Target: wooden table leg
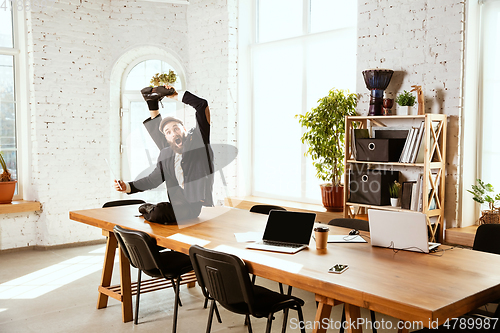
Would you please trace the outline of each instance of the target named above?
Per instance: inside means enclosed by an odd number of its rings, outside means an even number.
[[[332,307],[343,303],[327,297],[316,294],[315,298],[318,303],[317,311],[315,317],[313,333],[326,333],[329,325],[329,320],[331,312]],[[323,320],[327,317],[327,321]]]
[[[187,285],[188,288],[194,288],[196,286],[196,282],[189,282]]]
[[[132,301],[131,281],[130,270],[130,265],[129,261],[121,249],[120,252],[120,281],[122,300],[122,316],[123,322],[128,322],[133,320]]]
[[[358,327],[357,322],[358,324],[358,320],[360,317],[360,307],[345,303],[345,308],[346,320],[348,327],[347,332],[352,333],[362,333],[362,327]],[[352,325],[351,327],[350,323],[354,323],[353,327]]]
[[[104,287],[108,287],[111,285],[111,281],[113,270],[115,256],[117,245],[117,241],[113,233],[108,231],[103,231],[103,235],[107,237],[107,243],[106,247],[102,273],[100,286]],[[97,309],[107,308],[108,296],[101,292],[99,292],[97,305]]]
[[[323,327],[322,322],[323,324],[323,318],[329,318],[331,313],[332,305],[331,305],[324,303],[319,302],[315,318],[314,325],[313,333],[326,333],[327,329],[327,328]]]

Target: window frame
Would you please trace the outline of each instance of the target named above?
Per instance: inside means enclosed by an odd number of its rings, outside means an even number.
[[[30,159],[31,161],[31,147],[28,143],[30,134],[30,123],[29,104],[28,100],[30,99],[28,80],[27,50],[26,37],[26,14],[24,10],[19,11],[14,7],[12,10],[12,24],[13,44],[13,48],[0,47],[0,54],[13,56],[14,76],[14,95],[15,115],[15,134],[16,168],[17,193],[14,195],[13,200],[33,200],[29,188],[31,176]]]
[[[253,52],[260,47],[265,47],[269,45],[292,42],[298,42],[305,45],[315,38],[332,35],[345,28],[339,28],[311,33],[311,0],[302,0],[302,35],[259,43],[258,0],[253,0],[240,5],[239,12],[239,65],[238,70],[239,76],[238,80],[239,90],[239,124],[250,124],[244,128],[238,128],[239,162],[239,173],[250,177],[239,177],[237,196],[254,196],[285,200],[290,200],[321,205],[320,192],[318,185],[318,199],[307,198],[307,188],[306,181],[308,180],[306,168],[313,168],[310,157],[303,157],[308,147],[304,144],[301,145],[301,181],[300,198],[260,192],[255,190],[254,168],[257,148],[254,141],[256,130],[254,111],[255,105],[254,78],[254,59]],[[308,59],[304,56],[301,63],[302,71],[301,76],[302,82],[306,82],[307,77]],[[306,89],[302,89],[301,104],[301,112],[303,113],[307,110],[308,98]],[[302,134],[307,129],[301,128]]]

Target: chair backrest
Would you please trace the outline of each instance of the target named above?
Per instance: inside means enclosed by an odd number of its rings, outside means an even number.
[[[110,201],[105,203],[102,208],[118,206],[130,205],[139,204],[144,204],[145,202],[144,200],[138,199],[125,199],[127,200],[122,200]]]
[[[269,215],[269,212],[272,210],[277,210],[286,211],[286,209],[282,207],[273,205],[255,205],[251,207],[250,212],[259,213]]]
[[[243,309],[249,313],[253,314],[252,304],[254,303],[253,289],[251,283],[248,270],[244,262],[237,256],[204,248],[197,245],[192,245],[189,250],[191,260],[198,282],[202,289],[205,297],[212,297],[223,306],[229,310],[239,312]]]
[[[141,270],[147,274],[154,276],[162,276],[157,264],[160,260],[158,254],[156,240],[147,234],[137,230],[132,230],[126,229],[120,226],[116,225],[113,229],[115,236],[116,237],[120,247],[130,262],[132,266]]]
[[[473,250],[491,253],[496,254],[500,254],[500,224],[483,224],[478,227],[476,232],[473,246]]]
[[[365,220],[349,218],[335,218],[337,219],[333,219],[327,224],[329,225],[342,227],[354,229],[361,231],[365,231],[369,232],[369,222]]]

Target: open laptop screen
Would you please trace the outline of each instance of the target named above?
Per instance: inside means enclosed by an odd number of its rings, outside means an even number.
[[[296,212],[272,210],[269,215],[265,231],[263,236],[263,240],[284,242],[308,245],[310,240],[316,215],[314,213]]]

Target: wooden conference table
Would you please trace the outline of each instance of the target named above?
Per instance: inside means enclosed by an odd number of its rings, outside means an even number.
[[[168,226],[150,223],[138,216],[137,205],[83,210],[70,212],[70,218],[102,229],[104,234],[109,236],[100,288],[110,281],[116,245],[112,231],[115,225],[143,231],[156,238],[159,245],[188,254],[189,247],[195,243],[205,247],[235,254],[244,260],[252,274],[315,293],[319,303],[315,321],[323,324],[330,316],[331,307],[340,303],[345,303],[347,319],[355,322],[360,314],[360,307],[389,315],[407,322],[420,321],[427,327],[436,323],[442,324],[449,318],[456,318],[488,302],[500,298],[500,256],[458,248],[435,254],[426,254],[372,247],[369,243],[329,243],[327,250],[316,250],[313,240],[309,248],[293,255],[244,249],[246,244],[236,242],[234,232],[263,231],[268,216],[228,207],[203,208],[201,215],[178,226]],[[132,321],[129,262],[121,255],[122,312],[124,321]],[[337,263],[348,264],[350,268],[341,274],[327,273],[328,268]],[[107,296],[99,291],[98,309],[107,305]],[[330,227],[330,234],[347,234],[344,228]],[[326,332],[326,326],[317,324],[313,332]],[[362,332],[356,328],[352,332]]]

